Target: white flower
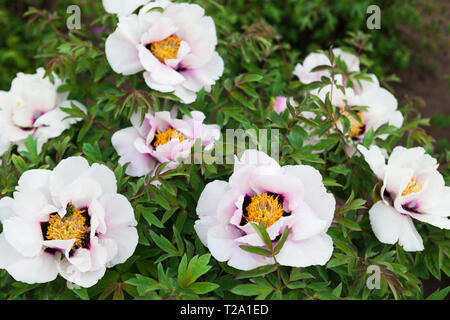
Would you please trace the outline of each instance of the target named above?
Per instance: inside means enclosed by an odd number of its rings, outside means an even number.
[[[276,260],[283,265],[298,267],[304,267],[312,265],[323,265],[330,259],[333,249],[332,239],[326,233],[333,219],[335,208],[335,199],[324,187],[321,174],[313,167],[305,165],[285,166],[281,167],[276,161],[264,153],[254,150],[246,150],[240,160],[236,159],[233,173],[228,182],[217,180],[207,184],[201,195],[196,209],[199,217],[194,227],[202,243],[208,248],[215,259],[219,261],[227,261],[228,265],[243,270],[249,270],[260,266],[274,263],[274,259],[244,251],[239,245],[246,245],[264,247],[263,242],[250,224],[263,222],[274,246],[285,229],[289,227],[289,235],[281,250],[276,256]]]
[[[328,85],[320,89],[313,90],[311,93],[317,95],[323,102],[328,94],[333,105],[338,108],[342,115],[346,116],[349,120],[350,124],[350,131],[348,135],[349,140],[357,143],[363,141],[365,134],[371,129],[376,130],[386,123],[399,128],[403,125],[403,117],[400,111],[397,110],[398,102],[394,95],[384,88],[366,83],[362,83],[362,88],[358,94],[351,88],[345,88],[345,94],[335,86]],[[350,108],[355,106],[367,107],[368,110],[355,112],[358,118],[345,110],[346,106]],[[351,156],[357,151],[349,141],[345,147],[346,152]],[[339,119],[336,125],[339,130],[343,130],[342,122]],[[382,139],[387,139],[387,134],[378,136]]]
[[[314,71],[311,71],[315,68],[322,65],[327,66],[331,66],[331,63],[329,59],[325,54],[319,53],[311,53],[304,59],[303,64],[298,63],[295,68],[294,73],[299,79],[302,83],[307,84],[312,82],[321,81],[321,76],[331,77],[331,76],[328,70]],[[332,50],[336,59],[341,60],[347,67],[347,72],[360,72],[360,67],[359,58],[356,56],[347,52],[346,52],[339,48],[335,48]]]
[[[403,147],[395,147],[388,160],[387,164],[380,149],[376,146],[372,146],[369,150],[359,144],[358,148],[382,185],[380,194],[381,200],[375,203],[369,211],[371,225],[375,235],[381,243],[394,244],[398,242],[406,251],[420,251],[424,249],[423,242],[413,223],[413,219],[428,223],[442,229],[450,229],[450,187],[445,186],[444,179],[437,169],[438,165],[436,160],[426,153],[424,149],[420,147],[407,149]]]
[[[30,283],[42,283],[54,280],[59,274],[69,281],[83,287],[91,287],[104,275],[106,268],[125,262],[133,253],[138,242],[134,212],[129,202],[124,196],[117,193],[115,174],[104,165],[94,164],[91,167],[83,157],[72,157],[61,161],[53,170],[36,169],[27,171],[22,174],[12,198],[7,197],[0,199],[0,220],[3,225],[3,231],[0,235],[0,268],[6,269],[15,280]]]
[[[103,5],[105,9],[108,13],[113,13],[122,16],[128,15],[134,12],[137,8],[150,2],[152,1],[150,0],[102,0]]]
[[[211,17],[204,16],[204,9],[195,4],[174,4],[167,1],[157,1],[148,4],[140,10],[138,15],[134,14],[125,17],[121,17],[117,29],[107,38],[105,47],[107,59],[115,72],[127,75],[133,74],[143,71],[145,82],[150,88],[162,92],[171,92],[177,96],[185,103],[192,103],[196,98],[196,93],[203,88],[207,91],[211,91],[211,86],[219,79],[224,70],[224,64],[222,59],[215,50],[217,39],[214,21]],[[161,12],[155,8],[163,8]]]
[[[43,144],[51,138],[57,137],[74,123],[82,119],[77,118],[71,118],[63,119],[69,115],[60,109],[61,107],[70,108],[72,103],[84,111],[85,107],[77,101],[71,100],[67,100],[68,93],[58,94],[57,89],[63,82],[54,74],[55,84],[51,83],[49,79],[44,77],[45,71],[43,68],[39,68],[35,74],[28,74],[18,73],[16,77],[12,82],[9,92],[0,91],[0,156],[8,149],[11,144],[17,144],[19,152],[25,149],[24,142],[28,136],[32,135],[37,141],[38,152],[40,152]]]
[[[119,163],[122,165],[129,163],[125,173],[131,176],[141,176],[153,173],[159,163],[169,162],[164,171],[175,169],[179,165],[181,160],[189,156],[192,148],[196,140],[200,139],[206,150],[210,149],[214,146],[214,142],[220,138],[220,129],[218,125],[207,125],[203,123],[205,116],[202,112],[196,111],[191,112],[191,117],[183,116],[183,119],[176,119],[166,110],[161,112],[156,112],[154,116],[150,113],[146,114],[143,122],[141,124],[140,112],[135,113],[131,118],[132,126],[118,131],[113,135],[111,140],[114,147],[120,156]]]

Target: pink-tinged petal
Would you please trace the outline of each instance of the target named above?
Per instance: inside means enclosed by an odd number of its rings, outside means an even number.
[[[380,148],[377,146],[371,146],[369,150],[362,145],[358,145],[358,149],[364,157],[366,162],[367,162],[372,170],[379,180],[383,180],[384,178],[386,167],[386,160],[382,153]]]
[[[183,84],[183,87],[189,90],[196,92],[204,88],[209,92],[211,87],[222,75],[224,70],[224,64],[223,59],[219,56],[217,52],[214,52],[209,62],[205,65],[199,68],[195,69],[188,69],[185,71],[179,72],[184,76],[186,80]]]
[[[157,83],[168,86],[169,85],[171,86],[181,84],[185,79],[181,74],[170,67],[160,62],[147,48],[140,44],[136,47],[138,48],[139,58],[145,70],[151,73],[152,80],[157,80]]]
[[[287,106],[287,98],[283,96],[280,96],[276,97],[274,105],[274,111],[278,114],[280,114],[286,110]]]
[[[0,234],[0,268],[6,269],[11,276],[16,280],[30,284],[48,282],[56,279],[58,272],[56,265],[57,263],[55,258],[52,254],[43,253],[37,256],[28,258],[24,257],[18,252],[7,242],[2,234]]]
[[[129,0],[125,1],[117,0],[102,0],[102,2],[106,12],[116,14],[120,16],[124,16],[128,15],[132,13],[140,6],[145,4],[151,0]]]
[[[306,203],[302,202],[300,204],[292,214],[295,219],[293,224],[291,228],[292,236],[292,240],[304,240],[325,232],[329,226],[328,221],[321,219]]]
[[[399,236],[399,243],[405,251],[421,251],[424,249],[422,237],[418,233],[413,223],[412,219],[406,218],[403,223],[401,232]]]
[[[142,139],[138,132],[133,126],[129,128],[123,129],[118,131],[112,136],[111,140],[112,144],[116,150],[120,157],[119,162],[122,166],[129,162],[129,164],[126,170],[126,174],[132,176],[143,176],[149,173],[154,169],[155,165],[155,161],[147,154],[143,154],[139,152],[134,146],[134,142],[138,139]]]
[[[229,225],[222,225],[220,224],[213,227],[208,231],[206,245],[215,259],[219,261],[225,261],[229,259],[237,245],[234,240],[243,234],[238,229]]]
[[[203,190],[197,203],[196,211],[199,218],[209,216],[215,217],[218,210],[218,205],[223,196],[223,194],[229,190],[228,182],[216,180],[215,181],[208,183]]]
[[[330,226],[333,219],[336,205],[336,201],[333,194],[327,192],[322,180],[322,176],[318,170],[310,166],[304,165],[298,165],[294,166],[285,166],[281,169],[288,175],[295,176],[299,178],[299,179],[305,187],[303,191],[304,194],[303,199],[316,215],[320,219],[326,221],[326,229]]]
[[[369,216],[372,229],[375,235],[380,242],[388,244],[394,244],[398,241],[403,229],[403,225],[408,221],[405,220],[411,220],[411,218],[404,216],[398,212],[392,207],[386,204],[382,201],[377,201],[372,207],[369,211]]]
[[[307,56],[302,64],[297,64],[294,71],[294,75],[296,75],[302,83],[307,84],[312,83],[310,82],[320,81],[322,76],[328,76],[330,72],[326,71],[321,71],[311,72],[316,67],[322,65],[331,65],[330,61],[326,55],[319,53],[312,53]]]
[[[177,32],[178,28],[171,19],[163,16],[159,16],[152,26],[143,34],[140,40],[141,44],[147,45],[151,43],[160,41],[165,39]]]
[[[126,75],[131,75],[143,70],[143,67],[140,61],[138,51],[136,47],[139,42],[139,35],[134,31],[139,29],[139,23],[137,15],[132,15],[120,20],[118,27],[107,39],[105,45],[105,51],[107,59],[113,70],[118,73]]]
[[[276,257],[278,262],[283,265],[295,267],[305,267],[313,265],[325,265],[331,257],[333,250],[333,242],[330,236],[326,234],[321,234],[304,240],[296,241],[288,238],[278,255]]]
[[[333,53],[337,59],[339,59],[346,64],[347,68],[347,71],[352,72],[359,72],[360,70],[360,65],[359,58],[353,54],[346,52],[339,48],[333,48]]]
[[[145,116],[144,117],[141,122],[141,111],[140,109],[132,115],[130,119],[130,121],[135,129],[137,130],[138,134],[142,137],[146,137],[149,133],[151,130],[151,124]]]
[[[257,268],[261,266],[267,265],[275,263],[273,259],[259,255],[248,252],[244,250],[239,247],[235,247],[232,252],[230,258],[227,263],[228,265],[237,269],[246,271]]]

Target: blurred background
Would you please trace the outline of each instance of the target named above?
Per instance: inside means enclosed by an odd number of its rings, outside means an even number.
[[[450,58],[449,50],[450,30],[450,0],[388,0],[384,1],[366,0],[275,0],[267,1],[253,0],[205,0],[188,2],[196,2],[207,8],[207,14],[215,17],[215,8],[225,8],[228,21],[234,24],[235,30],[245,30],[247,26],[263,23],[271,26],[276,31],[278,40],[289,52],[290,57],[297,58],[299,63],[311,50],[327,49],[331,46],[353,45],[357,40],[361,32],[368,41],[365,48],[369,61],[361,61],[367,64],[369,73],[374,73],[381,79],[382,85],[394,91],[400,106],[409,106],[431,120],[426,132],[435,139],[435,151],[441,155],[441,166],[448,167],[450,156]],[[53,35],[55,28],[66,31],[65,20],[68,15],[66,11],[69,5],[76,4],[81,7],[83,27],[96,32],[103,27],[99,18],[104,11],[100,0],[0,0],[0,90],[9,90],[10,83],[17,72],[34,72],[38,66],[45,65],[48,58],[40,52],[39,48]],[[366,23],[369,16],[366,11],[369,5],[377,5],[381,10],[381,30],[368,30]],[[443,288],[450,283],[449,278],[442,274],[440,279],[430,278],[425,284],[425,297],[437,288]],[[47,21],[47,25],[35,24],[36,14],[28,14],[31,7],[37,8]],[[217,28],[220,29],[220,21],[216,20]],[[103,44],[97,42],[101,49]],[[286,67],[293,69],[294,65]]]

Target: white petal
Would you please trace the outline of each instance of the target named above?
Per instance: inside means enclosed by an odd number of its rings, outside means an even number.
[[[94,163],[89,170],[87,174],[90,177],[95,180],[101,185],[103,194],[110,193],[117,193],[117,184],[115,175],[113,171],[105,165],[96,163]]]
[[[330,192],[329,194],[323,184],[322,176],[318,170],[310,166],[304,165],[297,165],[295,166],[285,166],[281,168],[289,175],[294,175],[299,178],[305,187],[303,191],[304,193],[303,199],[318,217],[322,220],[326,221],[326,229],[330,226],[334,216],[336,202],[334,197]]]
[[[411,218],[403,216],[392,207],[386,204],[382,201],[377,201],[372,207],[369,211],[369,216],[373,232],[379,241],[383,243],[390,244],[395,244],[399,238],[402,233],[403,225],[406,219],[407,220]]]
[[[358,145],[358,149],[363,155],[366,161],[378,179],[383,180],[384,178],[386,167],[386,161],[379,147],[377,146],[371,146],[369,150],[362,145]]]
[[[151,0],[128,0],[124,1],[120,0],[102,0],[105,10],[109,13],[113,13],[121,16],[124,15],[128,15],[132,13],[134,11],[140,6],[145,4]]]
[[[399,238],[399,243],[405,251],[421,251],[424,249],[423,242],[421,237],[418,233],[413,223],[412,219],[406,218],[408,219],[404,219],[401,232]]]
[[[322,234],[311,238],[299,241],[295,241],[288,238],[279,253],[276,257],[278,262],[282,265],[297,267],[305,267],[313,265],[324,265],[331,257],[333,250],[333,242],[330,236],[326,234]]]
[[[105,44],[105,52],[108,61],[114,71],[126,75],[131,75],[143,70],[143,66],[141,64],[137,48],[139,34],[137,33],[139,29],[138,15],[131,15],[131,16],[121,19],[118,28],[110,35],[108,37]]]

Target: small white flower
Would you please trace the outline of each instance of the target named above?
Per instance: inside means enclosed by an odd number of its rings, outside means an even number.
[[[263,242],[250,223],[263,223],[275,247],[285,228],[289,228],[290,233],[280,252],[276,256],[276,260],[283,265],[298,267],[304,267],[312,265],[323,265],[330,259],[333,249],[332,239],[326,233],[333,219],[335,208],[335,199],[324,187],[321,174],[313,167],[305,165],[285,166],[281,167],[276,161],[264,153],[254,150],[246,150],[240,160],[236,159],[233,173],[228,182],[217,180],[207,184],[201,195],[196,209],[199,219],[195,223],[194,227],[201,241],[210,251],[213,257],[219,261],[227,261],[228,265],[243,270],[249,270],[260,266],[274,263],[274,259],[244,251],[239,245],[246,245],[264,247]]]
[[[84,111],[86,110],[82,104],[73,100],[67,100],[68,93],[58,94],[57,89],[63,82],[54,74],[55,84],[51,83],[49,79],[44,77],[45,71],[43,68],[39,68],[35,74],[30,74],[18,73],[16,77],[12,82],[9,92],[0,91],[0,156],[8,149],[11,144],[17,144],[19,152],[25,149],[24,142],[29,135],[33,136],[37,141],[38,152],[40,152],[43,144],[51,138],[57,137],[74,123],[82,119],[77,118],[70,118],[64,119],[69,115],[60,109],[61,107],[70,108],[72,103]]]
[[[142,176],[148,174],[152,174],[157,168],[159,163],[169,162],[164,171],[174,169],[179,166],[181,160],[189,156],[196,140],[200,139],[206,150],[210,150],[214,146],[214,142],[220,138],[220,129],[218,125],[207,125],[203,123],[205,116],[202,112],[196,111],[191,112],[191,117],[186,115],[181,119],[176,119],[167,111],[155,112],[155,115],[148,113],[141,124],[140,112],[135,113],[131,118],[132,126],[118,131],[113,135],[111,140],[114,147],[120,156],[119,163],[122,165],[129,163],[125,173],[131,176]]]
[[[3,225],[3,231],[0,235],[0,268],[6,269],[11,276],[18,281],[29,283],[42,283],[54,280],[59,273],[62,277],[75,284],[84,287],[91,287],[103,276],[107,268],[124,262],[133,254],[138,242],[134,212],[129,202],[124,196],[117,193],[115,174],[107,166],[96,164],[90,165],[83,157],[72,157],[61,161],[53,170],[34,169],[24,172],[19,180],[17,189],[12,198],[7,197],[0,199],[0,220]]]
[[[382,185],[380,195],[381,199],[373,205],[369,212],[372,230],[380,242],[390,244],[398,243],[407,251],[420,251],[424,249],[423,242],[413,223],[413,219],[427,223],[442,229],[450,229],[450,187],[445,186],[444,179],[437,169],[438,165],[436,160],[426,153],[424,149],[420,147],[407,149],[399,146],[395,148],[386,162],[381,150],[376,145],[368,149],[359,144],[358,148]]]
[[[204,88],[208,92],[222,74],[224,70],[224,64],[222,59],[215,50],[217,39],[213,18],[204,15],[204,9],[197,5],[184,3],[176,4],[165,1],[156,1],[144,6],[137,14],[121,17],[117,29],[106,39],[105,50],[108,61],[115,72],[125,75],[129,75],[144,71],[143,75],[146,83],[150,88],[162,92],[170,92],[177,96],[185,103],[191,103],[195,101],[197,92]],[[162,12],[156,9],[161,8]]]

